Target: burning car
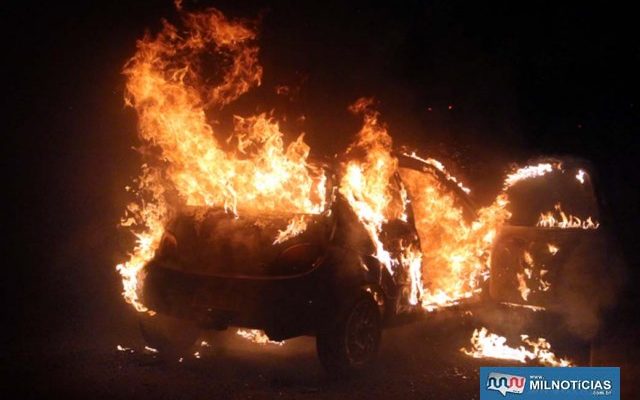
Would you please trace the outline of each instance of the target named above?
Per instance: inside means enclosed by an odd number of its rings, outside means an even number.
[[[375,248],[369,236],[346,199],[332,185],[333,179],[328,179],[326,192],[330,194],[325,210],[315,215],[289,213],[273,214],[243,214],[236,216],[219,208],[194,209],[180,214],[168,224],[155,257],[145,266],[142,302],[161,316],[143,317],[142,331],[150,346],[171,354],[185,349],[197,339],[198,328],[225,329],[230,326],[263,330],[270,339],[279,341],[302,335],[316,335],[319,358],[328,371],[344,372],[364,366],[374,358],[380,342],[382,328],[405,316],[423,309],[415,302],[411,302],[411,279],[407,270],[392,274],[379,259],[373,256]],[[383,224],[381,239],[389,253],[390,259],[401,259],[403,247],[414,245],[419,248],[419,237],[414,224],[413,210],[408,200],[400,217]],[[401,170],[407,173],[425,174],[447,186],[464,202],[470,216],[475,212],[469,199],[459,187],[451,183],[441,171],[429,164],[411,157],[401,156]],[[396,173],[394,179],[398,195],[403,184],[400,174]],[[166,327],[170,322],[175,328]]]
[[[555,277],[575,276],[582,271],[580,263],[573,263],[573,275],[539,257],[540,251],[561,261],[576,236],[559,230],[592,230],[598,226],[596,209],[578,209],[580,218],[568,214],[561,208],[573,198],[563,184],[546,181],[554,176],[569,177],[582,191],[575,196],[593,195],[589,171],[562,160],[550,160],[512,170],[491,205],[476,207],[466,186],[434,158],[422,158],[411,151],[397,151],[372,98],[359,98],[349,109],[364,121],[352,144],[337,159],[314,163],[302,134],[287,144],[278,122],[270,113],[246,116],[233,115],[233,132],[222,142],[216,125],[207,118],[262,82],[262,68],[258,62],[255,30],[246,21],[230,20],[214,8],[200,13],[185,13],[182,31],[167,22],[157,36],[148,35],[138,42],[138,51],[125,67],[127,104],[136,109],[146,162],[131,192],[136,196],[121,223],[135,234],[136,244],[127,261],[116,266],[122,277],[124,298],[140,313],[142,333],[149,345],[164,354],[175,355],[192,345],[201,329],[247,328],[263,330],[272,341],[315,334],[319,358],[330,373],[344,373],[363,368],[375,358],[383,327],[439,309],[481,300],[495,303],[565,310],[552,304],[580,303],[582,297],[563,293],[587,293],[588,284],[574,291],[572,285],[582,280],[567,279],[556,290]],[[228,61],[219,81],[204,78],[205,56]],[[533,194],[518,191],[523,182],[551,189]],[[555,303],[546,294],[563,297],[568,301]]]
[[[391,184],[397,195],[397,217],[384,222],[378,236],[386,255],[377,257],[375,244],[347,199],[332,183],[338,179],[326,165],[328,199],[325,210],[317,214],[297,214],[293,213],[233,215],[220,208],[197,208],[181,213],[168,224],[155,257],[145,266],[142,302],[161,315],[142,319],[142,332],[149,345],[168,354],[184,351],[195,342],[200,329],[223,329],[235,327],[263,330],[270,340],[280,341],[302,335],[316,335],[318,354],[325,368],[332,373],[345,373],[365,366],[375,358],[383,327],[424,316],[425,312],[444,306],[473,304],[480,301],[537,311],[549,309],[553,315],[562,315],[570,328],[591,319],[573,313],[597,313],[600,305],[588,306],[585,301],[598,302],[600,297],[591,292],[568,287],[568,282],[596,282],[591,275],[598,272],[590,262],[557,258],[555,264],[550,261],[563,248],[567,253],[585,242],[591,247],[603,245],[603,235],[595,233],[598,226],[591,218],[582,222],[556,208],[559,226],[544,226],[550,214],[537,211],[536,206],[543,207],[551,200],[582,203],[589,215],[598,216],[592,187],[584,184],[590,177],[581,163],[579,168],[565,161],[563,170],[559,160],[554,161],[558,167],[555,179],[529,179],[526,185],[514,185],[509,192],[515,204],[522,195],[528,199],[523,210],[513,207],[517,216],[510,225],[502,226],[492,247],[493,255],[489,279],[481,280],[486,293],[481,295],[481,288],[443,302],[429,298],[412,275],[416,260],[388,269],[383,260],[406,260],[408,249],[426,249],[422,257],[430,257],[430,247],[421,246],[421,237],[413,205],[422,205],[416,183],[430,182],[452,198],[463,219],[474,221],[478,216],[478,209],[462,186],[437,165],[412,155],[395,153],[398,163]],[[578,180],[566,171],[578,171],[580,196],[568,192],[566,178]],[[568,304],[570,296],[584,296],[578,304]],[[433,234],[444,227],[438,222],[428,230]],[[547,192],[555,187],[564,188],[552,196]],[[532,191],[540,191],[538,202],[532,198]],[[424,219],[424,208],[417,215]],[[589,274],[586,279],[575,274]]]

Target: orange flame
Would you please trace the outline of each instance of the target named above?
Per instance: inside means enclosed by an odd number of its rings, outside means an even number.
[[[188,34],[180,36],[176,28],[166,22],[162,32],[154,38],[148,36],[139,42],[137,54],[128,62],[124,72],[127,77],[127,103],[135,107],[139,117],[141,138],[160,149],[160,158],[166,163],[165,173],[187,205],[223,206],[234,213],[238,213],[238,207],[261,211],[288,210],[304,213],[317,213],[322,211],[324,202],[324,186],[320,185],[322,173],[308,164],[309,147],[304,143],[302,135],[286,147],[278,123],[265,114],[249,117],[234,117],[235,135],[228,141],[237,140],[236,151],[225,151],[205,115],[207,108],[224,106],[255,86],[260,84],[262,69],[257,62],[258,49],[253,43],[256,33],[241,22],[229,20],[216,10],[203,13],[185,15],[184,22]],[[221,54],[232,58],[220,84],[210,87],[202,78],[199,56],[207,53]]]
[[[439,161],[435,159],[431,158],[421,158],[414,152],[411,153],[404,153],[403,155],[410,157],[423,162],[434,167],[444,174],[447,179],[455,184],[462,190],[468,194],[472,191],[467,187],[454,176],[449,173],[443,164]]]
[[[307,227],[307,223],[303,216],[297,216],[291,219],[291,220],[285,229],[278,232],[278,234],[273,243],[275,245],[286,241],[300,234],[305,231]]]
[[[528,301],[530,295],[533,291],[529,285],[530,283],[534,284],[534,290],[545,292],[551,289],[551,283],[544,278],[548,274],[548,270],[538,267],[529,251],[524,251],[522,259],[524,263],[523,269],[523,273],[516,273],[516,276],[518,284],[518,290],[520,293],[523,300]],[[551,244],[547,244],[549,251],[553,256],[559,249]]]
[[[561,163],[540,163],[536,165],[528,165],[524,167],[518,169],[507,176],[504,182],[504,189],[507,189],[513,186],[517,183],[521,181],[543,176],[555,170],[561,170],[562,168]]]
[[[138,181],[138,186],[135,191],[138,198],[138,203],[130,203],[127,207],[126,217],[120,223],[135,230],[136,244],[133,250],[129,255],[129,260],[116,266],[122,277],[123,287],[123,295],[126,301],[131,304],[137,311],[153,313],[146,308],[140,301],[138,294],[141,283],[139,275],[146,263],[153,257],[162,237],[166,221],[169,213],[164,202],[164,192],[163,187],[159,182],[159,175],[144,164],[142,174]],[[148,201],[142,196],[149,193],[152,200]]]
[[[470,297],[479,290],[479,285],[483,278],[487,278],[491,246],[497,230],[510,214],[506,210],[507,198],[503,195],[498,196],[492,205],[479,210],[474,221],[466,222],[460,205],[456,204],[455,198],[430,175],[407,169],[400,169],[400,174],[409,192],[413,194],[412,203],[416,227],[420,241],[422,256],[422,269],[423,283],[425,287],[421,302],[424,307],[430,310],[438,306],[456,304],[459,300]]]
[[[348,162],[344,169],[344,174],[341,180],[339,191],[345,197],[367,231],[376,249],[375,257],[393,274],[398,261],[393,259],[379,238],[383,224],[390,219],[399,218],[404,214],[404,204],[398,205],[400,197],[400,191],[395,197],[391,184],[392,177],[397,168],[397,160],[391,155],[392,141],[384,125],[378,121],[379,113],[372,109],[373,99],[361,98],[349,109],[355,113],[362,114],[364,118],[364,124],[357,136],[356,142],[348,149],[347,154],[359,152],[363,154],[360,160],[355,159]]]
[[[263,331],[255,329],[238,329],[236,332],[237,335],[254,343],[263,345],[266,344],[272,344],[280,346],[284,345],[285,341],[274,341],[269,339],[269,338]]]
[[[562,210],[560,202],[555,205],[555,212],[551,211],[541,214],[537,223],[537,227],[568,229],[574,228],[591,229],[597,229],[599,225],[598,221],[593,221],[590,216],[583,220],[573,215],[568,215]]]
[[[461,348],[460,351],[469,356],[476,358],[488,358],[517,361],[521,363],[525,363],[529,361],[536,361],[547,366],[566,367],[574,365],[569,359],[559,358],[551,351],[551,345],[545,338],[530,339],[528,335],[521,335],[521,340],[523,344],[517,347],[512,347],[506,344],[507,339],[494,333],[490,333],[485,327],[474,330],[471,340],[471,346],[469,349]]]
[[[325,179],[323,170],[307,162],[310,148],[303,142],[303,134],[286,146],[278,122],[265,114],[247,117],[234,116],[234,133],[227,142],[237,142],[235,148],[225,149],[205,114],[209,111],[221,108],[261,82],[262,69],[258,63],[258,48],[254,43],[256,34],[246,22],[227,19],[220,11],[212,9],[205,12],[183,14],[184,32],[165,21],[162,31],[155,37],[148,35],[138,42],[136,55],[125,65],[124,73],[127,78],[126,103],[136,109],[139,120],[139,133],[142,140],[150,146],[148,153],[157,154],[155,174],[160,178],[154,181],[146,179],[140,190],[148,191],[153,197],[141,206],[130,206],[130,213],[136,214],[137,244],[129,260],[117,267],[123,278],[124,296],[139,311],[147,311],[138,298],[139,274],[144,264],[152,258],[161,238],[170,211],[181,206],[219,206],[235,214],[242,210],[262,212],[321,213],[325,206]],[[201,61],[203,55],[219,56],[231,60],[218,84],[210,85],[202,76],[204,68]],[[178,200],[169,204],[163,195],[166,190],[177,193]]]
[[[373,255],[385,265],[392,275],[398,266],[408,269],[411,282],[410,304],[421,304],[427,311],[445,305],[455,304],[461,299],[470,297],[478,291],[481,278],[487,276],[491,245],[498,229],[510,215],[505,208],[508,202],[506,195],[500,194],[491,206],[479,210],[476,220],[469,223],[464,222],[462,209],[453,196],[431,175],[410,169],[398,168],[398,160],[391,155],[392,142],[384,125],[379,122],[379,113],[372,110],[372,99],[360,99],[350,109],[364,115],[364,125],[349,153],[361,151],[364,156],[347,162],[339,190],[345,197],[369,234],[376,249]],[[385,248],[379,236],[384,223],[395,218],[405,220],[406,192],[410,194],[415,220],[415,225],[420,241],[421,249],[405,248],[399,259],[394,259]],[[409,156],[432,166],[444,173],[446,178],[468,193],[469,189],[447,171],[441,163],[433,159],[422,159],[414,153]],[[398,170],[404,186],[394,189],[393,176]]]

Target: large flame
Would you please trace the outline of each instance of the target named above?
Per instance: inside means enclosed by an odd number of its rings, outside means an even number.
[[[235,135],[227,141],[237,142],[235,149],[225,149],[218,139],[217,134],[207,120],[205,112],[225,105],[260,83],[262,72],[257,59],[258,49],[253,43],[256,34],[242,22],[229,20],[216,10],[203,13],[186,14],[184,20],[186,32],[182,33],[166,22],[163,31],[155,37],[147,36],[138,43],[138,51],[126,66],[124,72],[127,77],[127,101],[138,112],[141,138],[159,149],[168,179],[188,205],[223,206],[236,214],[239,207],[258,211],[289,210],[307,213],[316,213],[322,210],[324,198],[323,187],[319,185],[320,171],[313,170],[307,162],[309,149],[301,136],[285,147],[279,124],[265,114],[255,116],[234,118]],[[212,86],[201,76],[203,67],[200,58],[206,54],[231,57],[231,61],[220,83]]]
[[[392,219],[403,218],[404,212],[404,205],[400,189],[394,190],[392,183],[392,178],[397,168],[397,159],[391,156],[392,140],[384,125],[379,122],[379,113],[372,108],[373,99],[363,98],[350,107],[351,111],[363,115],[364,119],[364,124],[357,136],[356,142],[348,149],[347,154],[354,158],[346,163],[340,185],[340,193],[345,197],[367,231],[376,249],[374,255],[388,270],[392,275],[399,261],[392,258],[390,253],[385,248],[379,237],[384,223]]]
[[[429,311],[439,306],[455,304],[461,299],[470,297],[478,291],[481,278],[487,274],[491,246],[497,230],[510,214],[505,208],[508,202],[505,194],[500,194],[492,205],[478,211],[476,219],[468,223],[464,221],[462,207],[448,190],[440,184],[434,176],[413,169],[398,168],[398,161],[392,154],[392,141],[385,126],[379,121],[379,113],[372,109],[372,99],[360,99],[351,107],[352,111],[363,114],[364,124],[354,143],[347,152],[354,155],[346,164],[340,186],[340,191],[345,197],[369,234],[375,246],[375,257],[386,266],[390,273],[394,274],[398,265],[406,268],[411,281],[410,304],[420,304]],[[393,258],[380,238],[383,223],[393,219],[406,219],[407,192],[410,196],[415,220],[415,225],[420,241],[420,249],[415,249],[408,245],[397,258]],[[470,192],[458,179],[449,174],[439,161],[432,159],[422,159],[412,153],[411,156],[436,168],[465,192]],[[395,187],[393,181],[395,172],[399,172],[402,182]]]
[[[452,193],[446,189],[431,175],[408,169],[401,169],[400,173],[409,193],[413,195],[412,202],[416,228],[420,239],[422,255],[422,275],[425,288],[421,303],[426,309],[432,309],[438,306],[454,304],[461,299],[470,297],[478,291],[480,282],[487,277],[491,247],[497,231],[505,220],[510,216],[505,207],[508,203],[505,195],[499,195],[491,206],[479,210],[475,220],[466,223],[461,205],[457,203]]]
[[[206,112],[215,112],[261,82],[262,69],[258,63],[258,48],[255,44],[255,33],[246,22],[228,19],[216,9],[200,13],[188,13],[183,16],[183,31],[165,21],[162,31],[156,36],[147,35],[138,42],[136,55],[125,66],[124,73],[127,77],[126,102],[138,112],[140,138],[148,145],[148,153],[156,155],[154,173],[162,177],[164,188],[160,188],[159,179],[153,181],[146,179],[139,189],[152,195],[143,205],[132,211],[139,217],[136,234],[139,242],[128,261],[117,267],[123,277],[124,297],[140,311],[147,310],[138,300],[138,275],[144,264],[152,258],[161,238],[169,211],[182,205],[197,206],[218,206],[236,214],[243,211],[261,212],[320,213],[325,207],[325,173],[308,162],[309,150],[301,135],[286,146],[278,122],[266,114],[244,117],[234,116],[234,132],[225,143],[219,141],[219,134],[208,121]],[[211,85],[205,77],[202,57],[206,55],[228,60],[220,82]],[[169,191],[177,193],[177,200],[169,204],[163,194]]]

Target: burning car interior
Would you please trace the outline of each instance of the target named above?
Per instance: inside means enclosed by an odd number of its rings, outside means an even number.
[[[548,137],[549,146],[536,145],[538,127],[518,144],[526,150],[512,156],[509,149],[517,140],[483,144],[484,136],[457,136],[452,120],[465,101],[425,102],[427,89],[411,82],[421,69],[437,68],[415,56],[433,38],[418,36],[420,25],[402,6],[384,32],[401,31],[411,39],[385,54],[379,72],[355,77],[335,99],[317,76],[325,59],[307,72],[282,72],[277,65],[288,65],[277,47],[296,38],[290,30],[309,27],[304,46],[316,39],[320,54],[346,54],[355,50],[351,43],[371,42],[368,57],[399,39],[363,40],[363,21],[344,29],[345,43],[326,44],[318,33],[351,20],[384,19],[385,9],[330,4],[317,16],[290,7],[299,20],[291,28],[268,22],[274,10],[250,6],[176,1],[145,20],[144,33],[128,34],[126,58],[119,57],[118,106],[112,114],[121,117],[127,133],[110,154],[134,153],[128,161],[107,157],[116,181],[116,195],[104,199],[114,211],[74,235],[63,251],[50,251],[56,265],[92,263],[109,266],[82,284],[62,273],[36,291],[42,305],[62,291],[94,325],[95,339],[82,336],[92,346],[105,347],[102,336],[109,335],[112,376],[126,376],[129,387],[151,386],[130,393],[156,398],[167,384],[168,396],[200,397],[200,387],[219,373],[230,387],[217,392],[268,398],[284,393],[286,398],[348,396],[360,387],[370,398],[430,397],[432,382],[435,398],[476,398],[479,379],[481,397],[534,390],[538,386],[497,386],[503,375],[484,375],[486,366],[561,369],[619,366],[621,346],[633,347],[635,298],[628,226],[636,223],[619,201],[632,202],[630,183],[615,193],[621,179],[608,172],[616,162],[588,153],[603,142],[599,139],[581,147],[571,142]],[[420,113],[427,119],[438,114],[438,142],[419,139],[432,133],[412,126],[410,115]],[[43,328],[57,318],[65,333],[83,325],[83,317],[65,318],[63,314],[41,318]],[[378,76],[407,80],[407,88],[393,85],[379,96],[375,89]],[[126,393],[102,383],[98,369],[89,379],[105,394]],[[413,8],[448,15],[459,9],[411,3]],[[31,375],[57,391],[55,381],[39,369]],[[48,203],[41,219],[52,226],[62,214],[51,213]],[[342,113],[330,123],[311,119],[338,110]],[[305,100],[305,85],[328,94]],[[369,381],[388,382],[396,388],[387,392]],[[89,240],[95,241],[91,253],[75,249]],[[52,378],[66,368],[54,359]],[[622,370],[623,382],[631,381],[634,369]],[[97,221],[96,205],[88,205],[86,213]],[[29,351],[19,349],[17,358],[34,359]],[[78,169],[76,181],[83,179],[80,162],[65,170]],[[72,396],[85,392],[79,385],[68,391]],[[487,120],[498,120],[487,105]],[[33,336],[50,338],[46,328]],[[513,78],[496,79],[495,88]],[[444,83],[434,98],[448,92]],[[459,138],[472,138],[462,146]]]

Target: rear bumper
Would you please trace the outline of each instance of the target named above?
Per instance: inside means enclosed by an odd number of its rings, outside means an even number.
[[[272,338],[278,340],[309,333],[315,329],[314,316],[317,311],[317,279],[315,271],[306,275],[287,278],[267,279],[243,277],[239,278],[192,274],[179,271],[157,264],[151,264],[146,267],[146,274],[143,291],[143,302],[151,309],[159,313],[179,318],[192,320],[207,328],[224,329],[229,326],[233,326],[262,329]]]

